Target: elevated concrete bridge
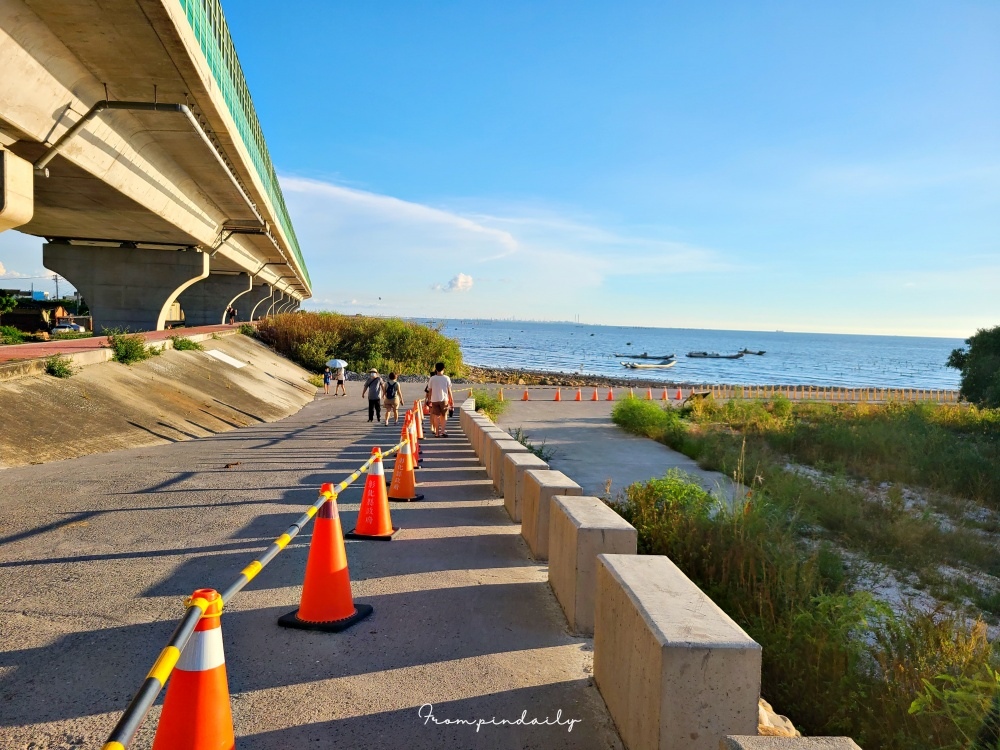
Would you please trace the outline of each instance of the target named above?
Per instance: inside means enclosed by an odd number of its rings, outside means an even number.
[[[278,309],[291,310],[311,294],[311,284],[219,0],[0,0],[0,231],[13,228],[44,239],[43,264],[75,284],[89,304],[97,327],[126,327],[137,330],[162,330],[174,301],[179,301],[188,324],[219,324],[230,303],[238,308],[242,320]]]

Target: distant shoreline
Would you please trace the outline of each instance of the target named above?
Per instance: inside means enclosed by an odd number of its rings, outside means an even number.
[[[636,379],[578,373],[555,372],[513,368],[498,368],[466,365],[467,377],[452,379],[455,384],[487,384],[525,386],[539,385],[557,387],[630,387],[634,388],[711,387],[711,383],[699,381],[672,379],[674,380],[648,378]],[[746,383],[732,382],[725,385],[770,388],[828,388],[898,390],[953,391],[958,389],[938,388],[913,388],[872,384],[867,386],[841,386],[829,384],[803,383]]]

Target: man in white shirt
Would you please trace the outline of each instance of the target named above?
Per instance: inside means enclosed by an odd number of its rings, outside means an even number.
[[[454,407],[454,402],[450,378],[444,374],[445,365],[442,361],[435,364],[435,371],[428,381],[429,401],[431,427],[436,437],[448,437],[446,431],[446,424],[447,410]]]

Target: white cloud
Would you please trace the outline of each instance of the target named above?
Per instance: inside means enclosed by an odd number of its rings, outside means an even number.
[[[717,252],[673,239],[678,230],[662,227],[618,227],[608,221],[534,203],[528,205],[455,199],[451,205],[428,205],[312,179],[286,176],[280,180],[312,280],[314,299],[306,305],[315,310],[329,299],[328,308],[350,313],[376,310],[382,314],[451,317],[510,315],[512,287],[520,299],[533,300],[529,313],[538,317],[558,317],[567,309],[619,309],[613,287],[626,288],[634,279],[662,281],[665,287],[678,275],[713,273],[733,268]],[[474,286],[476,295],[438,292],[467,292]]]
[[[446,285],[436,284],[432,285],[432,289],[436,291],[453,292],[463,292],[471,289],[474,282],[471,276],[463,273],[459,273],[450,280]]]

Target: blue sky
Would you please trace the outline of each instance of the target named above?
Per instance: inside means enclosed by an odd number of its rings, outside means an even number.
[[[224,5],[315,286],[308,308],[380,314],[466,317],[579,318],[588,323],[960,336],[1000,323],[1000,9],[996,2],[701,2],[463,2],[297,3],[276,14],[271,2],[244,0]],[[0,260],[10,272],[31,274],[41,262],[11,248],[25,241],[0,235]]]

